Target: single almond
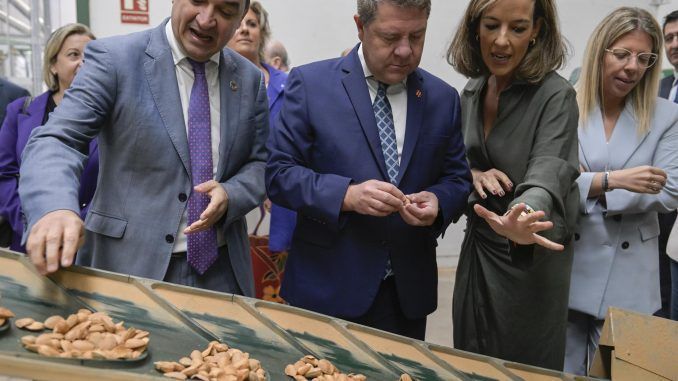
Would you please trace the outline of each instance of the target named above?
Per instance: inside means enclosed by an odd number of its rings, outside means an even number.
[[[21,337],[21,342],[24,346],[32,344],[36,344],[37,339],[36,336],[30,335],[25,336]]]
[[[15,320],[15,325],[16,327],[21,329],[35,322],[35,320],[31,318],[23,318]]]
[[[53,330],[55,328],[56,324],[65,320],[64,318],[58,315],[54,315],[45,319],[44,323],[43,323],[46,328],[49,329]]]
[[[0,318],[4,319],[8,319],[16,316],[15,315],[11,310],[3,307],[0,307]]]
[[[154,363],[155,369],[160,371],[163,373],[175,372],[175,368],[174,363],[167,361],[158,361]]]
[[[41,331],[45,328],[43,323],[42,322],[34,321],[34,322],[24,327],[26,329],[32,331]]]
[[[72,344],[73,348],[80,351],[90,351],[95,350],[95,347],[93,343],[89,341],[85,340],[76,340],[72,342]]]

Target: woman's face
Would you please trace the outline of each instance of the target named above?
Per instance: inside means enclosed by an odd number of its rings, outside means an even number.
[[[484,11],[481,16],[478,33],[480,48],[483,61],[491,73],[499,79],[508,79],[512,78],[516,70],[520,65],[530,45],[530,41],[538,35],[540,22],[533,23],[535,0],[499,0]]]
[[[635,88],[640,81],[647,70],[647,54],[638,58],[638,54],[647,53],[652,53],[652,40],[648,33],[640,30],[634,30],[624,35],[611,44],[607,49],[604,55],[602,75],[603,98],[605,101],[618,102],[623,102],[628,94]]]
[[[250,8],[242,21],[240,27],[236,30],[235,34],[228,44],[229,47],[243,56],[251,60],[259,60],[259,48],[261,44],[261,27],[257,16]]]
[[[91,39],[89,36],[81,34],[72,34],[65,39],[56,57],[56,61],[50,68],[51,72],[57,76],[59,85],[59,90],[64,91],[69,88],[83,61],[83,53],[86,45]]]

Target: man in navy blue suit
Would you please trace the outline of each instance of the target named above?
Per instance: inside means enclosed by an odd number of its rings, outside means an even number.
[[[658,215],[660,228],[659,245],[660,285],[662,308],[654,314],[661,317],[669,318],[670,314],[670,305],[672,282],[678,283],[678,280],[671,280],[670,264],[675,261],[668,257],[666,249],[668,239],[677,215],[676,211]],[[665,43],[665,51],[668,59],[674,68],[673,74],[663,78],[660,82],[659,96],[673,101],[678,104],[678,84],[676,73],[678,69],[678,9],[668,14],[665,18],[663,24],[663,32]],[[678,264],[673,265],[678,268]]]
[[[357,0],[358,14],[354,17],[361,42],[345,57],[313,63],[293,69],[288,78],[283,106],[268,141],[270,155],[266,170],[267,190],[272,201],[298,212],[297,225],[291,246],[281,295],[293,305],[422,340],[425,334],[426,318],[437,306],[436,238],[462,214],[471,185],[460,128],[460,107],[458,94],[452,87],[418,67],[422,55],[431,0]]]

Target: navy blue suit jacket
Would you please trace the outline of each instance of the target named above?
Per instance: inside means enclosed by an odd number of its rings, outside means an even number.
[[[659,96],[662,98],[668,99],[672,86],[674,80],[674,76],[673,75],[669,75],[669,76],[663,78],[660,82]]]
[[[438,222],[431,227],[414,227],[406,224],[398,214],[381,218],[340,211],[348,185],[374,179],[388,182],[387,174],[371,100],[356,47],[348,56],[297,67],[288,77],[282,110],[268,140],[270,155],[266,170],[267,190],[272,201],[299,213],[282,288],[282,296],[293,305],[335,316],[356,317],[365,314],[377,293],[390,255],[402,311],[408,318],[421,318],[435,310],[437,301],[436,239],[451,222],[460,218],[472,184],[460,128],[460,103],[458,93],[446,83],[419,68],[407,78],[407,117],[405,138],[397,186],[406,194],[428,190],[437,196],[440,206]]]

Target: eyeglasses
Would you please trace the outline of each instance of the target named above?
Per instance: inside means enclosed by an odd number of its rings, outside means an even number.
[[[620,63],[627,64],[633,55],[637,60],[639,66],[643,68],[649,68],[653,66],[657,61],[658,55],[654,53],[633,53],[627,49],[621,48],[615,48],[611,49],[605,49],[605,51],[612,54]]]

